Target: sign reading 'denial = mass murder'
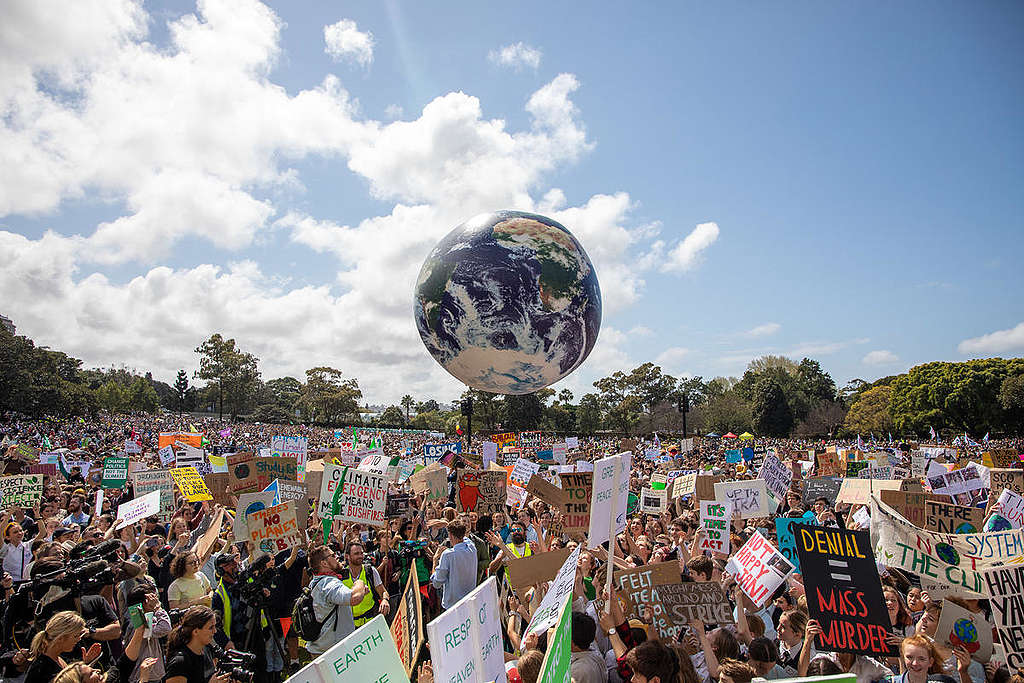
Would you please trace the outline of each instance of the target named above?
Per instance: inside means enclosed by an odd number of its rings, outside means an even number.
[[[896,648],[888,642],[890,621],[883,597],[881,585],[867,532],[793,524],[796,547],[803,573],[809,616],[819,621],[821,629],[816,642],[818,651],[848,652],[876,657],[895,656]]]

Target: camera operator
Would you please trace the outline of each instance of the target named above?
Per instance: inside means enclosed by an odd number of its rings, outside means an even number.
[[[216,616],[212,609],[204,606],[192,606],[187,609],[179,625],[172,630],[168,638],[167,648],[166,683],[230,683],[231,678],[229,673],[217,674],[212,645],[216,629]]]
[[[244,643],[247,627],[251,614],[251,607],[246,601],[238,582],[239,564],[237,556],[232,553],[226,553],[218,556],[214,566],[220,578],[212,602],[212,608],[221,618],[222,631],[228,639],[227,648],[239,647]]]

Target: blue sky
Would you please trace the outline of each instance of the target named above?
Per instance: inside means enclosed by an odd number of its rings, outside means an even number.
[[[518,207],[555,216],[579,237],[597,266],[606,304],[603,331],[591,359],[563,383],[579,395],[596,378],[655,359],[671,374],[740,375],[750,358],[767,353],[815,357],[841,384],[852,377],[875,379],[927,361],[1018,355],[1024,350],[1024,277],[1019,266],[1022,237],[1024,11],[1018,3],[537,3],[287,2],[84,2],[56,12],[24,0],[0,32],[0,256],[0,310],[38,342],[67,350],[92,365],[129,364],[168,380],[177,368],[195,369],[194,346],[220,330],[260,356],[265,379],[328,363],[358,378],[370,402],[394,401],[404,393],[449,400],[459,388],[428,356],[417,338],[410,311],[414,277],[433,242],[478,211]]]

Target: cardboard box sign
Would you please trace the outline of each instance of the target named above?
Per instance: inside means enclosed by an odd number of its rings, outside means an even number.
[[[560,509],[564,508],[567,501],[567,496],[565,491],[549,482],[543,477],[538,474],[534,474],[527,483],[526,490],[537,498],[551,506]]]
[[[522,595],[522,590],[536,584],[549,581],[553,579],[568,557],[571,551],[567,548],[537,554],[514,560],[507,565],[509,581],[518,594]]]

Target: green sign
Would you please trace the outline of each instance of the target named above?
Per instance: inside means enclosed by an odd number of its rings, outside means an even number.
[[[548,648],[536,683],[563,683],[569,680],[571,640],[571,619],[572,611],[571,606],[572,594],[566,595],[561,610],[553,641],[549,639]]]
[[[639,506],[639,498],[634,493],[630,492],[628,495],[627,504],[627,514],[634,514],[638,510]]]
[[[120,457],[112,456],[104,458],[101,487],[105,489],[120,489],[125,487],[128,474],[129,464],[129,457]]]

